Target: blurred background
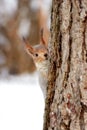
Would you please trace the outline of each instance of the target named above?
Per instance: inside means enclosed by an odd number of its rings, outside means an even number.
[[[31,58],[26,53],[23,46],[22,39],[23,36],[28,39],[29,43],[32,45],[38,44],[40,41],[40,32],[41,28],[44,28],[44,38],[47,42],[49,37],[50,23],[50,16],[51,4],[51,0],[0,0],[0,74],[3,73],[8,73],[13,75],[15,74],[19,74],[27,72],[31,73],[31,72],[35,71],[35,67]]]
[[[51,1],[52,0],[0,0],[0,130],[41,130],[43,126],[44,101],[42,92],[39,85],[38,80],[38,75],[36,71],[35,72],[36,69],[31,57],[30,58],[28,54],[26,54],[22,41],[22,37],[23,37],[27,38],[30,44],[33,45],[38,44],[40,41],[40,31],[42,27],[44,30],[44,38],[47,43],[49,38],[50,23]]]

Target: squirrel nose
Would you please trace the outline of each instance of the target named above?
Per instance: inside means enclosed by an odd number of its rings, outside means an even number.
[[[44,58],[46,59],[44,60],[48,60],[48,56]]]
[[[48,53],[44,54],[45,60],[48,60],[48,55],[47,54]]]

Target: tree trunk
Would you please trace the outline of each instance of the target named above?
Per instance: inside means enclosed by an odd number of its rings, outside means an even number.
[[[47,93],[47,97],[45,103],[45,107],[44,126],[43,130],[87,130],[87,23],[87,0],[53,0],[52,4],[51,21],[51,39],[49,45],[49,65],[48,76]]]

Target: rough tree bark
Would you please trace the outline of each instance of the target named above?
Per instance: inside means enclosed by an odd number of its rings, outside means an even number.
[[[44,127],[43,129],[46,130],[87,130],[87,0],[53,0],[52,4],[51,21],[51,39],[49,45],[49,65],[48,78],[47,93],[47,97],[45,103]]]

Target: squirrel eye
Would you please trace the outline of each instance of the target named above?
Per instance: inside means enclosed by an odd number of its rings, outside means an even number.
[[[36,52],[35,56],[38,57],[38,54]]]
[[[46,52],[44,55],[46,58],[48,56]]]

